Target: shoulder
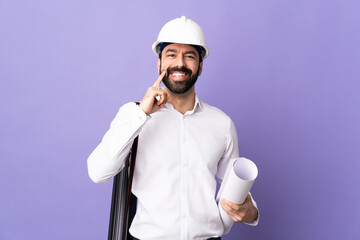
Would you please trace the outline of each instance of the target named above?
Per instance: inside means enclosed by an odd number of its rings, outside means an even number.
[[[130,121],[142,123],[146,121],[149,118],[141,109],[135,102],[130,102],[121,106],[111,124],[119,124],[125,122],[123,121],[127,121],[130,122]]]
[[[120,107],[119,111],[124,110],[130,110],[136,108],[137,104],[134,102],[129,102],[127,103],[126,103]]]
[[[220,109],[216,107],[203,102],[201,102],[202,111],[207,122],[211,122],[212,125],[223,129],[227,131],[235,126],[231,118],[225,113]]]
[[[226,145],[234,141],[236,142],[237,140],[237,131],[234,123],[232,119],[225,113],[220,109],[217,107],[208,104],[203,102],[201,102],[202,109],[203,115],[203,125],[209,127],[209,132],[213,133],[214,134],[218,134],[216,135],[218,138],[220,142],[221,140],[219,139],[223,139]]]
[[[231,118],[225,113],[220,109],[214,106],[208,104],[204,102],[200,101],[201,102],[201,106],[204,113],[220,119],[226,121],[231,121]]]

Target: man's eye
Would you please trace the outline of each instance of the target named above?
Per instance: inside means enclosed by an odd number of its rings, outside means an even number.
[[[186,57],[190,59],[195,59],[195,56],[191,55],[187,55]]]
[[[168,54],[167,57],[175,57],[175,54]]]

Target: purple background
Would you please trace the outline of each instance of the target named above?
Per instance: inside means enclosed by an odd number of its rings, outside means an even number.
[[[360,147],[360,1],[332,0],[276,1],[269,0],[245,1],[168,1],[29,0],[16,1],[2,0],[0,4],[0,56],[1,156],[0,179],[0,240],[29,239],[106,239],[112,182],[95,186],[88,177],[86,159],[101,139],[120,106],[126,102],[140,100],[147,89],[157,78],[156,57],[150,49],[162,25],[169,20],[185,15],[203,25],[211,55],[205,60],[203,74],[198,81],[197,92],[201,99],[220,108],[232,117],[237,127],[241,155],[253,160],[259,166],[259,176],[252,190],[261,211],[260,225],[255,228],[238,223],[224,239],[360,239],[360,195],[359,191]]]

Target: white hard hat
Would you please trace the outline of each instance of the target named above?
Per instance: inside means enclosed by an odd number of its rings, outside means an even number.
[[[205,38],[204,34],[200,26],[195,22],[189,19],[184,16],[180,17],[182,18],[177,18],[166,23],[161,29],[156,42],[151,46],[155,54],[159,55],[160,51],[159,48],[160,44],[164,42],[169,43],[176,43],[193,45],[202,46],[205,50],[202,54],[202,58],[205,59],[209,54],[209,50],[206,45]]]

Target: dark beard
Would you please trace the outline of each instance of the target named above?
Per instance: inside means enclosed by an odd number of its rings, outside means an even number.
[[[162,81],[163,81],[164,85],[172,92],[176,94],[181,94],[185,93],[190,89],[193,87],[197,80],[199,70],[193,75],[191,70],[183,66],[184,67],[178,68],[180,67],[169,68],[168,67],[167,72]],[[176,71],[188,73],[188,77],[186,80],[179,82],[170,82],[169,76],[171,75],[169,74]]]

